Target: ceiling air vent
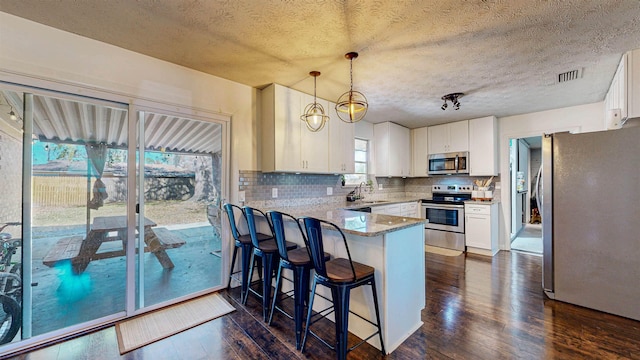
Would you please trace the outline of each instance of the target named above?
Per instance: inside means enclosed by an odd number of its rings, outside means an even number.
[[[579,79],[582,77],[582,69],[576,69],[578,70],[573,70],[558,74],[557,79],[557,83],[561,83]]]

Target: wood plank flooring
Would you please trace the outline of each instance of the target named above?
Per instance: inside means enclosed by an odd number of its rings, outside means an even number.
[[[541,289],[541,257],[519,253],[501,252],[494,258],[468,254],[456,257],[449,257],[427,253],[427,305],[422,314],[424,325],[391,354],[384,357],[374,348],[365,344],[349,354],[350,359],[615,359],[640,359],[640,322],[568,304],[546,299]],[[336,354],[311,337],[303,354],[295,350],[293,322],[280,314],[276,314],[271,328],[263,324],[259,299],[251,296],[246,306],[238,304],[238,290],[222,293],[235,306],[237,311],[166,339],[120,356],[113,327],[12,358],[15,359],[251,359],[334,359]],[[333,331],[331,324],[318,324],[322,335],[331,338]],[[353,336],[350,343],[354,343],[358,340]]]

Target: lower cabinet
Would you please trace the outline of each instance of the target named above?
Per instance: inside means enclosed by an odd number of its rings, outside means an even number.
[[[403,203],[384,205],[372,206],[372,213],[379,214],[399,216],[406,217],[416,218],[420,218],[419,209],[420,209],[417,202],[406,202],[408,203]]]
[[[465,204],[465,241],[468,253],[474,253],[491,256],[495,255],[499,251],[498,240],[498,203],[491,204]]]
[[[419,210],[420,210],[419,206],[417,202],[409,202],[407,203],[402,203],[401,206],[401,216],[406,217],[416,218],[420,218]]]
[[[392,215],[397,216],[401,216],[401,205],[399,204],[390,204],[392,205],[387,205],[373,206],[371,212],[377,214]]]

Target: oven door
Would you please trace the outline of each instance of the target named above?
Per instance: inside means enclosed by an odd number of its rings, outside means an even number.
[[[425,229],[430,229],[460,233],[464,233],[465,229],[464,226],[464,205],[451,204],[422,203],[422,217],[427,220],[425,225]]]

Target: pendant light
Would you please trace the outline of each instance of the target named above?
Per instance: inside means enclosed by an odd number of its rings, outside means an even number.
[[[344,55],[346,59],[350,60],[350,90],[342,95],[338,100],[335,108],[340,119],[345,122],[350,123],[354,123],[363,119],[366,114],[368,107],[367,98],[360,92],[353,90],[353,74],[352,65],[353,59],[358,57],[358,52],[350,52]]]
[[[321,104],[318,103],[316,99],[316,81],[317,77],[321,74],[319,71],[312,71],[308,74],[314,77],[314,101],[306,106],[303,115],[300,117],[302,121],[304,121],[308,129],[313,132],[317,132],[321,130],[324,126],[329,118]]]

